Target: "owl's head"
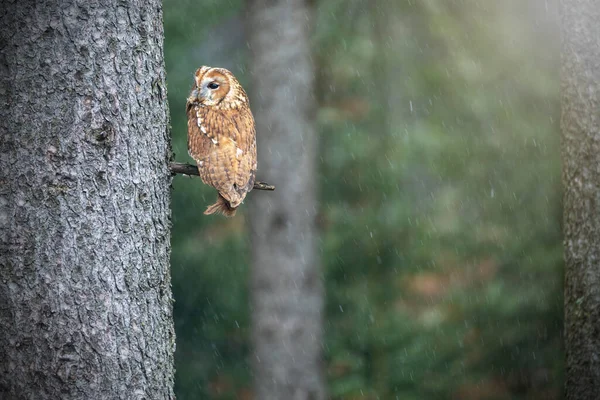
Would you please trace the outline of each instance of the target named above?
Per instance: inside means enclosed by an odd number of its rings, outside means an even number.
[[[198,103],[202,105],[227,109],[234,109],[239,107],[248,102],[246,94],[240,84],[231,72],[223,68],[215,68],[203,66],[195,72],[195,83],[189,98],[188,99],[188,104],[194,104]]]

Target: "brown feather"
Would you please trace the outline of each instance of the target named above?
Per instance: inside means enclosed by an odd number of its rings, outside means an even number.
[[[204,183],[217,189],[220,199],[204,213],[222,213],[226,215],[235,215],[235,210],[242,202],[247,194],[253,187],[256,168],[256,136],[254,120],[249,105],[247,95],[235,77],[227,69],[202,67],[196,72],[195,83],[186,106],[188,121],[188,149],[190,154],[197,162],[200,177]],[[210,89],[208,84],[219,87]]]
[[[236,213],[237,209],[230,206],[226,199],[225,199],[219,194],[215,203],[207,207],[206,211],[204,213],[205,215],[216,214],[221,214],[227,217],[233,217]]]

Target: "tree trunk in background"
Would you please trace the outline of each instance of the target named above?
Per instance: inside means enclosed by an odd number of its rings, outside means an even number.
[[[42,0],[5,2],[0,22],[0,94],[3,106],[0,110],[1,150],[0,183],[0,399],[173,399],[173,363],[174,337],[169,265],[170,241],[170,192],[168,114],[164,80],[162,11],[160,0],[119,2],[109,1]]]
[[[315,102],[312,91],[315,73],[311,60],[310,41],[312,15],[305,1],[275,0],[250,0],[249,5],[249,37],[252,75],[251,104],[257,123],[258,157],[258,177],[276,185],[276,191],[268,194],[254,192],[251,197],[250,213],[253,257],[251,296],[252,300],[252,336],[256,398],[261,400],[278,399],[325,399],[325,394],[321,360],[323,287],[316,245],[316,137],[314,124]]]
[[[567,356],[566,375],[566,399],[600,399],[600,91],[600,0],[570,0],[562,2],[562,115],[561,119],[564,196],[564,215],[566,276],[565,289],[565,332]]]
[[[401,112],[402,108],[398,106],[402,103],[397,98],[398,94],[405,91],[394,90],[393,85],[398,85],[392,78],[396,76],[401,69],[401,65],[394,59],[395,55],[393,44],[398,44],[394,41],[393,32],[393,24],[395,17],[393,0],[379,0],[368,3],[372,28],[372,42],[375,49],[372,59],[372,69],[373,89],[377,95],[375,100],[377,100],[374,125],[384,153],[389,150],[390,134],[395,130],[390,120],[395,113]]]

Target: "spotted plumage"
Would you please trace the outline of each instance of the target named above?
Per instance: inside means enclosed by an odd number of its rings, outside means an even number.
[[[253,186],[257,166],[255,125],[246,93],[231,72],[223,68],[214,68],[203,66],[195,72],[195,82],[187,102],[188,130],[188,150],[191,157],[196,161],[201,179],[204,183],[214,187],[219,193],[216,203],[208,207],[204,214],[222,213],[227,216],[234,216],[237,209]]]

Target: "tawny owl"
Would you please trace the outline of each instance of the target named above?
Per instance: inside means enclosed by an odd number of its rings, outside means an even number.
[[[219,192],[216,203],[208,207],[204,214],[222,213],[227,216],[233,216],[247,194],[253,187],[257,165],[255,124],[249,105],[249,100],[243,88],[231,72],[225,69],[203,66],[195,72],[195,82],[187,102],[188,132],[188,150],[191,157],[196,161],[201,179],[204,183],[214,187]]]

